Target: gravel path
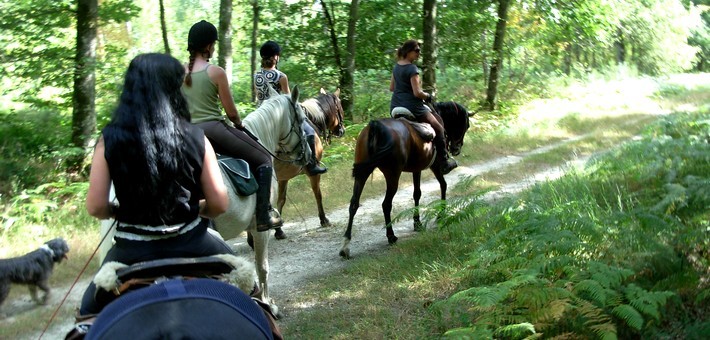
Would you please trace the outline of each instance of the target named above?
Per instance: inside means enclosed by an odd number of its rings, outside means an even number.
[[[278,240],[271,238],[269,245],[270,276],[269,281],[271,296],[279,307],[283,317],[281,322],[288,323],[289,314],[298,313],[299,307],[293,303],[292,297],[297,296],[302,288],[309,280],[335,272],[346,267],[350,261],[341,259],[338,253],[342,245],[344,228],[347,224],[348,214],[348,207],[326,212],[334,227],[322,229],[317,216],[310,216],[300,220],[293,220],[286,216],[287,221],[283,227],[288,236],[287,240]],[[382,196],[361,201],[361,207],[355,217],[351,247],[351,256],[358,257],[387,250],[388,244],[382,220],[381,204]],[[78,282],[69,295],[65,294],[70,288],[55,288],[46,308],[56,308],[66,296],[66,300],[55,318],[43,334],[46,323],[42,323],[36,332],[21,339],[63,339],[67,331],[72,327],[74,310],[78,305],[89,277]],[[577,137],[552,145],[545,146],[523,154],[498,158],[484,163],[459,167],[446,176],[449,188],[454,187],[460,180],[494,170],[501,170],[522,161],[525,157],[546,152],[557,147],[584,137]],[[570,163],[562,167],[554,168],[535,174],[522,181],[502,186],[499,190],[486,194],[483,199],[491,200],[520,191],[536,182],[559,177],[565,168],[574,165]],[[3,310],[9,317],[1,322],[12,322],[13,315],[21,314],[37,308],[28,297],[13,301],[9,301],[3,306]],[[402,211],[413,206],[412,186],[399,188],[393,203],[393,216]],[[422,183],[422,193],[421,204],[425,205],[439,198],[438,183],[433,179]],[[395,223],[394,230],[401,243],[414,234],[411,219],[404,219]],[[236,250],[238,254],[254,258],[246,243],[245,238],[237,238],[228,241]],[[343,194],[351,195],[351,185],[343,189]],[[586,162],[585,158],[573,160],[574,164]]]

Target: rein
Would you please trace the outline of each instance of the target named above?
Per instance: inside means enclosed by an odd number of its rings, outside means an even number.
[[[78,282],[78,281],[84,273],[100,248],[100,247],[105,241],[107,237],[111,232],[112,229],[117,225],[117,221],[115,219],[114,222],[110,228],[108,229],[95,249],[84,265],[62,300],[53,313],[39,337],[38,339],[40,339],[44,336],[52,322],[56,318],[57,314],[66,301],[69,295],[72,291]]]

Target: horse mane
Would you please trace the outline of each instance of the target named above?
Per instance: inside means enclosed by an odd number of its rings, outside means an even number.
[[[301,104],[308,119],[313,123],[321,130],[325,130],[326,124],[326,119],[325,114],[316,98],[311,98],[301,103]]]
[[[283,107],[288,113],[290,102],[290,96],[281,94],[273,96],[264,101],[257,109],[247,115],[243,120],[244,125],[259,139],[262,144],[268,141],[278,141],[280,130],[274,115],[276,112],[283,111]],[[264,145],[273,151],[277,145]]]

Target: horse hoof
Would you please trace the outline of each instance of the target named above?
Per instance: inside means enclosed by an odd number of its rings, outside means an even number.
[[[320,226],[323,228],[329,228],[333,226],[329,220],[328,219],[324,219],[326,220],[321,221]]]
[[[398,239],[396,236],[388,236],[388,241],[390,245],[392,245],[396,243]]]
[[[346,250],[344,249],[340,251],[339,255],[345,259],[350,259],[350,254],[349,250]]]
[[[276,231],[275,232],[274,237],[279,240],[282,240],[287,238],[287,236],[280,227],[274,230]]]

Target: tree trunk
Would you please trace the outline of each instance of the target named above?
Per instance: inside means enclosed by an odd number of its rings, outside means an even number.
[[[232,4],[232,0],[220,0],[219,32],[218,49],[218,65],[224,69],[228,79],[228,83],[231,84],[232,78],[232,56],[233,52],[232,45],[232,12],[233,8]]]
[[[327,5],[325,1],[321,1],[322,9],[326,23],[329,33],[332,47],[333,47],[335,63],[340,71],[342,81],[342,75],[344,71],[344,65],[343,65],[339,47],[338,44],[334,21],[333,20],[328,10]]]
[[[617,31],[617,35],[616,39],[614,43],[614,46],[616,61],[617,64],[621,64],[625,63],[626,56],[625,49],[624,35],[620,28]]]
[[[502,70],[504,53],[503,52],[505,33],[507,23],[507,19],[510,0],[498,0],[498,17],[494,39],[493,50],[495,57],[494,61],[491,66],[486,101],[488,109],[492,111],[497,108],[498,94],[498,86]]]
[[[163,0],[159,0],[160,21],[161,25],[162,37],[164,46],[164,50],[166,54],[171,54],[171,50],[170,50],[167,32],[167,27],[165,17],[165,11],[164,2]]]
[[[482,66],[481,64],[483,75],[483,86],[486,86],[488,82],[490,71],[490,67],[488,61],[487,48],[482,48]],[[480,42],[482,47],[483,47],[487,46],[487,42],[488,32],[485,28],[481,34]]]
[[[257,40],[258,36],[259,16],[260,8],[257,0],[251,0],[252,10],[252,22],[251,51],[251,75],[255,74],[257,67]],[[256,102],[256,92],[254,84],[254,79],[252,75],[251,80],[251,102]]]
[[[424,19],[423,26],[423,44],[422,48],[423,58],[423,65],[422,86],[423,90],[433,94],[436,93],[436,68],[438,51],[437,50],[436,39],[437,35],[436,20],[436,13],[437,9],[436,4],[436,0],[424,0],[423,9],[423,15]]]
[[[354,97],[353,99],[354,87],[355,59],[356,47],[356,29],[358,17],[359,0],[352,0],[350,6],[348,25],[348,29],[346,41],[346,47],[347,51],[345,72],[342,73],[343,76],[341,80],[341,100],[346,119],[353,120],[353,115]]]
[[[77,29],[73,95],[72,100],[73,104],[72,125],[72,144],[82,149],[88,147],[88,142],[96,130],[95,93],[95,73],[97,33],[98,0],[78,0],[77,4],[76,21]]]

